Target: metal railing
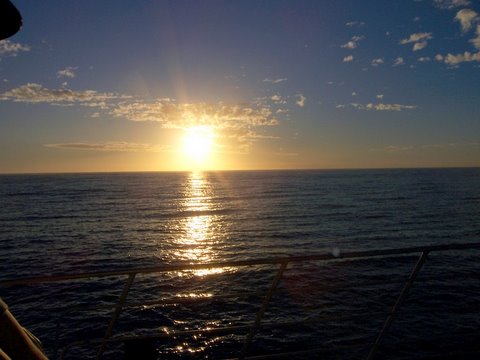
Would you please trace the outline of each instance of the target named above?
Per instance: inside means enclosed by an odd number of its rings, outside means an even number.
[[[6,280],[0,281],[0,288],[22,285],[33,285],[84,279],[112,277],[126,277],[121,294],[116,304],[105,306],[114,309],[102,340],[81,340],[68,344],[59,355],[62,359],[72,347],[84,343],[98,345],[97,359],[101,358],[107,347],[108,343],[136,339],[149,339],[172,338],[176,336],[203,334],[217,334],[232,333],[243,331],[247,332],[237,359],[266,359],[287,357],[291,355],[302,356],[325,351],[317,348],[277,354],[254,356],[247,356],[252,341],[259,328],[278,327],[285,327],[308,321],[314,323],[325,320],[325,315],[319,319],[304,320],[291,322],[261,323],[273,296],[287,269],[289,264],[298,263],[324,261],[345,261],[357,259],[384,257],[418,254],[418,259],[405,283],[391,310],[387,315],[375,339],[371,344],[366,360],[374,360],[378,350],[386,336],[418,275],[431,253],[438,252],[480,249],[480,243],[464,243],[443,245],[349,252],[342,253],[336,252],[305,256],[293,256],[236,261],[193,264],[168,265],[120,270],[91,272],[75,274],[65,274]],[[240,268],[250,266],[261,266],[264,265],[278,265],[278,269],[270,285],[256,314],[255,320],[249,325],[243,325],[204,329],[197,329],[139,336],[111,336],[122,311],[126,307],[143,306],[147,305],[152,306],[168,303],[168,301],[137,303],[126,303],[127,297],[137,274],[148,274],[220,268]],[[179,303],[180,298],[173,301]],[[58,345],[58,339],[54,342]]]

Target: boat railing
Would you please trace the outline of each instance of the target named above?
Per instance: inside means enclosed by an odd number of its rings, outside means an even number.
[[[324,349],[316,348],[265,355],[249,356],[249,350],[253,339],[259,329],[274,327],[279,328],[292,326],[297,324],[314,323],[325,321],[328,316],[291,321],[268,323],[262,322],[271,301],[290,264],[312,262],[351,261],[357,259],[364,259],[382,257],[395,257],[407,255],[418,255],[417,259],[410,272],[389,312],[385,314],[385,319],[374,340],[368,344],[369,349],[365,356],[365,360],[373,360],[376,356],[378,350],[395,320],[410,291],[420,271],[428,259],[429,254],[436,252],[476,250],[480,250],[480,243],[462,243],[454,244],[363,251],[341,252],[336,249],[330,252],[315,255],[299,256],[291,256],[232,261],[190,264],[177,264],[148,267],[131,268],[120,270],[89,272],[73,274],[64,274],[5,280],[0,281],[0,289],[14,286],[35,285],[85,279],[96,279],[110,277],[121,277],[126,278],[120,295],[116,304],[101,304],[89,305],[97,309],[104,308],[113,310],[103,338],[91,340],[81,340],[70,343],[59,349],[59,321],[57,324],[54,357],[64,359],[71,348],[85,343],[98,346],[96,358],[100,359],[104,354],[109,343],[143,339],[151,339],[174,338],[180,336],[200,334],[220,334],[245,332],[243,343],[235,359],[258,359],[287,358],[293,356],[305,356],[321,353]],[[201,270],[223,268],[237,268],[257,266],[276,265],[277,269],[270,284],[264,291],[253,322],[247,325],[238,325],[213,328],[169,331],[157,332],[153,334],[133,336],[121,335],[113,336],[113,331],[118,321],[123,309],[130,307],[165,305],[171,303],[187,302],[199,299],[179,298],[145,302],[127,302],[127,298],[131,288],[138,274],[151,274]],[[235,297],[235,294],[229,294],[224,297]],[[74,311],[79,308],[73,308],[68,311]],[[80,306],[85,309],[90,306]]]

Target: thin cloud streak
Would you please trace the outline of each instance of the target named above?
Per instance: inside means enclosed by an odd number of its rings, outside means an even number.
[[[288,80],[287,78],[283,78],[273,79],[266,78],[261,81],[265,83],[270,83],[277,84]]]
[[[352,103],[351,106],[358,109],[362,110],[373,111],[393,111],[412,110],[417,108],[417,106],[413,105],[392,104],[384,103],[370,103],[366,104]]]
[[[468,0],[435,0],[433,1],[435,6],[441,9],[446,9],[450,10],[457,7],[466,6],[470,5],[471,2]]]
[[[87,142],[69,143],[43,144],[45,147],[52,148],[68,150],[94,151],[117,152],[170,152],[172,151],[171,147],[163,145],[156,145],[137,143],[123,142],[119,141],[117,142],[113,142],[97,143],[85,143]]]

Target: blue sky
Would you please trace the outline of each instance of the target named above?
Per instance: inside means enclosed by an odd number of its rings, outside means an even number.
[[[0,172],[143,171],[191,169],[193,160],[182,154],[182,139],[193,127],[209,127],[215,134],[209,158],[202,163],[204,169],[337,168],[464,166],[480,166],[480,4],[476,1],[459,0],[345,1],[55,1],[16,0],[15,4],[23,15],[25,25],[17,35],[0,43]]]

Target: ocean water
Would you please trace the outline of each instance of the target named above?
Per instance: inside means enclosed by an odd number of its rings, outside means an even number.
[[[172,264],[190,264],[300,255],[458,243],[480,242],[480,169],[349,170],[339,171],[257,171],[245,172],[0,175],[0,280],[43,275],[109,270]],[[278,328],[264,327],[257,332],[248,354],[302,350],[312,347],[325,348],[324,359],[363,358],[369,350],[361,344],[373,342],[416,261],[416,256],[291,265],[284,275],[265,315],[264,321],[302,322]],[[278,266],[261,266],[176,272],[138,276],[127,300],[135,302],[150,302],[167,299],[168,304],[128,308],[122,314],[113,334],[149,334],[163,332],[167,329],[186,330],[251,324]],[[480,261],[478,249],[431,255],[409,297],[380,350],[382,358],[421,356],[452,350],[471,350],[479,340]],[[47,353],[54,357],[55,333],[59,333],[61,346],[75,340],[103,336],[112,310],[107,308],[79,309],[85,304],[109,305],[117,300],[124,280],[112,277],[98,281],[82,280],[46,285],[0,288],[0,296],[6,300],[17,317],[43,341]],[[229,335],[201,333],[156,343],[157,351],[162,358],[217,358],[238,356],[246,331],[242,330]],[[80,345],[68,352],[66,358],[88,358],[95,355],[95,348]],[[119,358],[118,348],[112,344],[106,354],[107,358]]]

